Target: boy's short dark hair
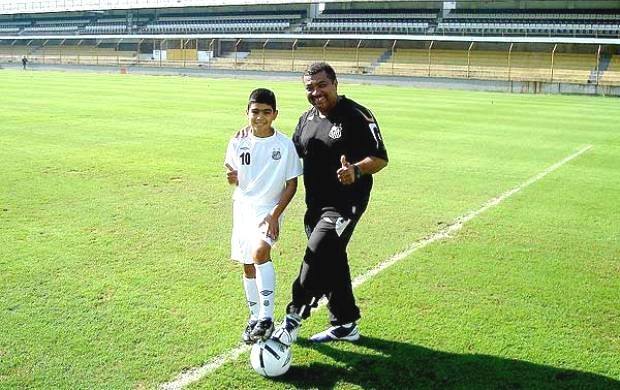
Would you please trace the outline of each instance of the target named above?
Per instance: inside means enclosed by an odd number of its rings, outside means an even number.
[[[252,91],[249,97],[248,102],[248,110],[252,103],[257,103],[270,105],[275,112],[277,110],[276,99],[274,92],[268,89],[263,88],[259,88]]]
[[[324,62],[315,62],[310,64],[309,64],[304,73],[304,76],[311,76],[319,73],[324,71],[329,79],[333,82],[337,81],[335,70],[328,63]]]

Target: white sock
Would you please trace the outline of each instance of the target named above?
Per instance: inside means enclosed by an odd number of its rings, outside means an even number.
[[[247,278],[244,274],[243,279],[243,283],[247,301],[248,307],[250,311],[250,320],[257,320],[259,312],[259,297],[256,279]]]
[[[267,261],[266,263],[255,265],[256,271],[256,285],[258,290],[260,302],[258,316],[260,319],[265,318],[273,318],[274,308],[275,284],[275,270],[272,261]]]

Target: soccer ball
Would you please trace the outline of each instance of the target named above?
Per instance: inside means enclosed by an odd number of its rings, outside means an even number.
[[[273,339],[269,339],[265,341],[259,341],[253,345],[250,355],[250,361],[253,368],[256,372],[263,376],[270,377],[274,377],[282,375],[287,372],[290,366],[292,358],[291,349],[285,345]]]

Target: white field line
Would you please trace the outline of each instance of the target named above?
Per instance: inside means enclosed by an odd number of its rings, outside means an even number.
[[[450,237],[452,233],[459,230],[468,222],[479,215],[536,182],[565,164],[591,149],[593,145],[586,145],[574,153],[557,162],[519,185],[484,203],[479,209],[467,213],[459,217],[452,223],[431,235],[415,242],[403,251],[394,255],[380,263],[374,268],[355,278],[352,282],[354,288],[364,283],[384,270],[410,255],[414,252],[436,241]],[[250,350],[250,346],[242,344],[232,349],[223,353],[201,366],[189,369],[177,375],[172,381],[158,386],[163,390],[176,390],[181,389],[190,384],[198,381],[227,363],[235,360],[242,354]],[[324,298],[318,306],[322,306],[327,302]]]
[[[356,287],[390,266],[408,256],[415,251],[441,239],[447,238],[453,233],[461,229],[465,223],[469,221],[491,208],[496,206],[503,201],[539,180],[550,173],[556,170],[568,162],[584,153],[593,147],[591,145],[586,145],[576,152],[555,163],[541,172],[531,177],[519,185],[484,203],[482,207],[474,211],[469,212],[459,217],[452,223],[428,237],[417,241],[412,244],[405,250],[380,263],[374,268],[357,277],[352,281],[353,287]]]

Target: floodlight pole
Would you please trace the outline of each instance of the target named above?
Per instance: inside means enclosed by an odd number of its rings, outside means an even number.
[[[269,39],[266,39],[262,46],[262,66],[263,72],[265,69],[265,50],[267,43],[268,45]]]
[[[162,46],[166,41],[166,39],[160,41],[159,60],[159,66],[161,69],[162,65]]]
[[[34,40],[30,40],[26,45],[28,48],[30,45],[33,41]],[[29,57],[31,52],[28,50],[27,51],[27,54]]]
[[[391,48],[391,61],[392,75],[394,75],[395,56],[395,49],[397,42],[397,40],[394,40],[394,41]]]
[[[468,49],[467,56],[467,65],[466,78],[470,79],[469,78],[470,72],[470,54],[471,50],[474,45],[474,42],[471,42]]]
[[[191,49],[191,45],[192,46],[189,42],[191,39],[192,38],[188,38],[185,40],[185,44],[183,48],[183,65],[184,69],[187,63],[187,48]]]
[[[96,52],[95,51],[96,59],[96,65],[99,65],[99,54],[97,50],[98,46],[100,45],[102,41],[100,40],[96,40],[95,48]]]
[[[323,46],[322,50],[323,54],[323,60],[325,63],[326,59],[326,49],[330,42],[330,40],[327,40]]]
[[[120,47],[120,43],[121,43],[123,39],[121,38],[117,43],[116,49],[117,55],[117,65],[121,66],[120,65],[120,57],[119,53]]]
[[[43,50],[43,61],[41,62],[45,63],[45,56],[46,50]],[[50,40],[45,40],[45,41],[42,46],[42,47],[46,47],[45,46],[49,41]]]
[[[180,41],[180,46],[182,55],[183,65],[183,69],[185,66],[185,58],[184,41],[182,37],[179,41]]]
[[[431,42],[428,49],[428,77],[432,76],[431,75],[431,52],[434,42],[435,41],[431,41]]]
[[[78,50],[77,61],[78,66],[80,63],[80,55]],[[83,40],[83,39],[79,41],[77,45],[78,46],[80,46],[82,44]]]
[[[243,39],[239,39],[235,44],[235,69],[238,65],[238,47],[240,44],[242,40]]]
[[[556,43],[552,51],[551,62],[551,77],[550,82],[553,82],[554,74],[554,69],[555,53],[558,45]]]
[[[356,66],[358,71],[360,71],[359,56],[359,50],[362,43],[362,40],[359,40],[359,41],[356,48]],[[360,73],[362,73],[361,71]]]
[[[214,54],[215,42],[215,38],[214,38],[210,41],[209,46],[209,50],[211,53],[211,57],[209,60],[209,69],[211,69],[211,64],[212,60],[215,56]]]
[[[601,45],[598,45],[598,48],[596,58],[596,78],[595,80],[597,86],[599,82],[600,70],[600,61]]]
[[[143,43],[144,39],[142,39],[138,41],[136,57],[136,64],[139,65],[140,63],[141,45]]]
[[[63,46],[65,41],[67,40],[65,39],[63,39],[60,44],[59,47],[59,63],[62,64],[62,46]]]
[[[509,48],[508,57],[508,80],[511,81],[511,55],[513,48],[514,43],[511,43]]]
[[[298,38],[297,40],[296,38],[292,45],[291,49],[292,61],[292,67],[291,69],[294,73],[295,69],[295,49],[298,42]]]
[[[189,43],[189,39],[188,39],[185,41],[184,42],[182,38],[181,40],[182,44],[183,62],[183,68],[187,67],[186,66],[186,49],[185,49],[187,44]]]

